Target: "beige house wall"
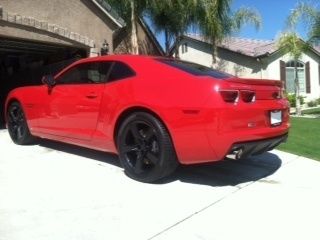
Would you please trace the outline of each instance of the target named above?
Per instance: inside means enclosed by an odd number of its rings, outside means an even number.
[[[53,42],[53,43],[80,46],[89,49],[90,47],[100,49],[105,39],[109,44],[111,54],[113,50],[113,32],[118,28],[114,22],[110,19],[90,0],[28,0],[21,0],[17,1],[11,0],[0,0],[0,5],[5,13],[6,21],[0,21],[0,35],[5,36],[11,36],[24,39]],[[47,25],[47,31],[41,28],[42,21]],[[52,33],[48,33],[48,24],[54,28]],[[29,22],[29,26],[22,23],[25,17]],[[30,25],[30,21],[36,23]],[[36,24],[40,24],[38,30]]]
[[[320,86],[319,79],[320,75],[319,71],[320,57],[310,51],[304,53],[301,58],[300,61],[304,63],[310,62],[310,75],[311,93],[309,94],[305,93],[301,93],[303,97],[304,96],[305,96],[307,101],[309,101],[320,97]],[[267,66],[266,73],[264,77],[264,78],[271,79],[279,79],[280,77],[280,61],[288,62],[288,61],[292,60],[292,56],[291,58],[289,54],[281,55],[283,54],[275,54],[275,55],[265,60],[269,61]]]
[[[220,48],[217,53],[216,62],[213,67],[221,71],[227,72],[236,76],[242,77],[253,78],[261,78],[264,70],[263,67],[264,67],[262,63],[255,60],[255,59]],[[212,49],[210,45],[202,42],[194,41],[182,40],[181,43],[182,45],[187,43],[188,47],[188,52],[183,53],[181,45],[179,48],[179,55],[182,60],[194,61],[202,65],[210,67],[212,66],[212,57],[211,53]]]
[[[249,57],[242,54],[219,48],[217,56],[217,62],[213,66],[214,68],[231,74],[240,77],[247,78],[268,79],[273,80],[271,79],[280,80],[280,60],[287,62],[291,60],[290,56],[288,54],[284,54],[277,53],[260,59],[260,58]],[[179,55],[180,59],[197,63],[205,66],[212,67],[212,62],[211,47],[209,44],[198,41],[193,41],[188,39],[184,39],[180,42],[179,49]],[[319,78],[320,74],[319,71],[320,57],[312,52],[310,51],[303,54],[301,60],[303,63],[310,62],[310,76],[311,94],[303,93],[301,94],[306,97],[306,102],[320,97],[320,87]],[[182,51],[182,47],[186,42],[188,47],[187,53]]]

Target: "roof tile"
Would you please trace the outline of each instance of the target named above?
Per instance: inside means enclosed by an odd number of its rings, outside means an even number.
[[[232,51],[241,53],[248,56],[255,57],[262,56],[260,55],[270,54],[276,51],[277,49],[276,42],[273,40],[261,40],[245,38],[233,37],[229,37],[225,39],[218,45],[218,46]],[[187,34],[186,36],[193,39],[209,43],[209,41],[200,35],[191,34]]]

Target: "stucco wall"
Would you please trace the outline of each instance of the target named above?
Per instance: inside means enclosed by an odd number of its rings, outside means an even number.
[[[113,49],[112,42],[113,36],[113,32],[117,27],[102,11],[89,0],[31,0],[0,0],[0,6],[6,11],[13,14],[17,14],[23,16],[31,17],[39,21],[45,21],[49,23],[54,24],[60,27],[68,29],[68,31],[76,33],[83,36],[86,36],[93,40],[96,48],[100,49],[105,38],[109,44],[111,53]],[[15,37],[32,39],[33,37],[26,33],[28,27],[20,26],[17,24],[16,29],[6,26],[6,22],[2,22],[0,33],[6,31],[6,36],[15,36]],[[56,38],[58,43],[63,43],[70,42],[76,44],[78,44],[62,37],[52,35],[51,37]],[[36,34],[48,35],[45,33],[40,30],[30,29],[31,32],[36,32]],[[40,37],[39,40],[46,40]]]
[[[212,56],[210,53],[211,49],[209,45],[210,44],[205,44],[200,42],[183,40],[180,42],[179,51],[179,55],[180,59],[190,61],[192,61],[205,66],[211,67],[212,63]],[[188,51],[184,53],[182,51],[182,47],[186,42],[188,46]]]
[[[33,41],[37,41],[50,43],[55,44],[59,44],[72,47],[70,46],[85,48],[82,44],[78,43],[57,35],[56,34],[46,33],[44,34],[43,30],[35,29],[30,30],[30,27],[25,26],[21,25],[17,26],[18,25],[13,23],[7,22],[1,22],[0,20],[0,37],[19,38],[27,39]]]
[[[224,49],[219,48],[217,56],[217,63],[212,67],[240,77],[248,78],[271,79],[280,80],[280,60],[287,62],[291,60],[290,56],[287,54],[284,55],[279,53],[260,59],[250,57]],[[210,67],[212,66],[212,58],[210,45],[202,42],[189,40],[190,39],[184,39],[180,42],[179,49],[179,53],[180,59],[195,62]],[[301,94],[306,96],[306,100],[309,101],[320,97],[319,70],[320,57],[310,51],[302,55],[301,61],[305,63],[310,61],[310,74],[311,94]],[[182,47],[186,42],[188,46],[188,51],[183,54]]]
[[[303,54],[300,60],[301,62],[305,63],[309,62],[310,64],[310,76],[311,92],[310,94],[304,93],[301,94],[305,96],[307,101],[309,101],[320,97],[319,73],[319,68],[318,66],[320,62],[320,57],[310,51]],[[266,73],[264,77],[270,79],[279,79],[280,77],[280,60],[286,62],[292,60],[292,56],[291,58],[289,54],[282,55],[280,54],[276,54],[275,56],[269,58],[268,61],[268,65]]]
[[[220,48],[217,54],[216,62],[213,67],[221,71],[227,72],[236,76],[242,77],[253,78],[261,78],[264,66],[263,63],[259,62],[255,59]],[[194,61],[202,65],[210,67],[212,66],[212,60],[211,49],[210,45],[201,42],[195,41],[182,40],[179,49],[179,53],[180,59],[185,60]],[[188,47],[188,52],[183,53],[182,49],[182,45],[187,43]]]

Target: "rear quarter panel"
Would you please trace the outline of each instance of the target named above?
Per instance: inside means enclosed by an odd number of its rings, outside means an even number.
[[[173,140],[178,157],[183,164],[184,159],[194,159],[195,162],[200,158],[206,159],[214,157],[214,152],[210,150],[210,154],[202,155],[202,153],[208,152],[208,140],[205,133],[205,126],[203,123],[206,116],[205,106],[210,96],[215,80],[202,78],[196,79],[188,74],[169,68],[165,65],[150,62],[146,65],[135,62],[131,66],[137,70],[137,75],[132,78],[122,80],[107,84],[105,89],[97,131],[95,137],[97,139],[107,138],[106,141],[112,143],[107,147],[115,152],[117,151],[112,138],[116,130],[115,127],[119,118],[122,113],[131,108],[141,107],[149,110],[159,117],[164,123],[168,130]]]

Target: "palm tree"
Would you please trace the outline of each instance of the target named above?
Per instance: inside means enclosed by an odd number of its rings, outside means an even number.
[[[295,32],[291,31],[292,32],[286,32],[282,34],[278,40],[278,45],[279,49],[285,53],[288,53],[292,58],[294,62],[294,69],[295,73],[294,82],[296,102],[296,113],[299,117],[301,115],[300,96],[300,90],[298,72],[297,65],[298,67],[298,61],[301,57],[304,51],[305,51],[309,48],[309,44],[301,40],[301,39]]]
[[[310,44],[320,43],[320,10],[308,4],[301,2],[294,8],[290,14],[287,19],[287,28],[290,34],[283,34],[279,41],[279,46],[284,47],[284,51],[287,51],[293,58],[295,62],[295,66],[297,65],[297,61],[301,56],[303,52],[310,48]],[[295,84],[296,106],[296,114],[301,116],[300,96],[299,81],[296,66],[295,68]],[[307,42],[303,42],[296,34],[296,28],[300,21],[301,19],[303,24],[307,25],[308,34],[308,38]]]
[[[187,29],[194,23],[195,7],[198,1],[194,0],[169,0],[165,1],[153,1],[150,9],[149,7],[148,15],[152,21],[156,32],[164,31],[165,41],[165,45],[166,55],[169,55],[169,51],[172,43],[177,41],[180,35],[187,31]],[[175,51],[175,55],[178,56],[178,50],[176,47]]]
[[[150,16],[155,26],[156,30],[165,32],[165,43],[167,55],[169,52],[171,42],[177,42],[179,36],[186,32],[192,26],[197,29],[212,43],[213,47],[212,55],[213,57],[213,63],[215,63],[218,43],[227,36],[239,30],[245,23],[250,23],[259,28],[261,24],[261,19],[259,14],[255,11],[248,8],[242,8],[235,12],[232,12],[230,6],[233,0],[169,0],[165,1],[153,1],[154,3],[150,11]],[[175,55],[178,56],[178,49],[175,49]]]
[[[137,33],[137,23],[139,18],[142,17],[143,12],[145,11],[148,6],[149,1],[147,0],[107,0],[107,2],[113,6],[121,15],[127,23],[129,22],[132,24],[128,27],[131,29],[131,53],[134,54],[139,54],[138,40]]]
[[[317,18],[315,18],[314,24],[312,26],[310,33],[309,32],[310,37],[310,41],[316,44],[319,44],[320,42],[320,12],[319,10]]]
[[[307,26],[308,34],[308,41],[311,43],[320,43],[320,10],[313,6],[305,3],[298,3],[295,9],[293,9],[287,20],[287,27],[290,29],[294,29],[298,24],[300,20]]]
[[[217,45],[226,37],[240,30],[243,25],[248,24],[253,24],[258,30],[261,25],[261,18],[258,12],[252,9],[248,8],[241,8],[235,12],[232,12],[230,7],[233,0],[202,0],[197,12],[198,23],[200,30],[206,39],[209,40],[213,47],[212,52],[213,65],[216,63]]]

